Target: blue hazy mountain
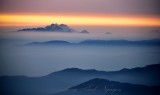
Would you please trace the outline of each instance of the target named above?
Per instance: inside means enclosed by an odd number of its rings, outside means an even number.
[[[52,73],[45,76],[39,77],[35,77],[15,76],[1,76],[0,79],[0,91],[1,95],[50,95],[54,93],[64,91],[69,88],[89,80],[96,78],[101,78],[106,79],[111,81],[115,81],[125,83],[137,84],[141,85],[154,86],[160,86],[160,76],[159,78],[160,72],[160,64],[155,64],[153,65],[149,65],[145,67],[141,67],[130,69],[123,69],[119,71],[112,71],[108,72],[104,71],[99,71],[92,69],[88,70],[84,70],[76,68],[70,68],[55,72]]]
[[[106,40],[108,41],[104,40],[87,40],[80,43],[80,44],[87,45],[160,45],[160,39],[154,39],[152,40],[144,40],[136,41],[122,40]]]
[[[79,33],[90,33],[90,32],[86,30],[83,30]]]
[[[45,46],[50,45],[72,45],[72,43],[66,41],[54,40],[55,41],[51,41],[41,42],[34,42],[26,44],[27,45],[36,46],[45,45],[43,46],[47,45]]]
[[[39,32],[37,31],[50,32],[75,32],[75,30],[64,24],[59,24],[61,25],[57,24],[53,24],[49,25],[45,27],[31,28],[27,28],[19,30],[17,31],[27,31],[25,32],[31,31],[35,31]]]
[[[54,94],[52,95],[159,95],[160,93],[160,88],[156,87],[150,87],[142,85],[131,84],[127,83],[123,83],[112,81],[107,80],[105,79],[95,78],[90,80],[73,87],[72,87],[65,91]]]
[[[160,85],[159,78],[160,80],[160,77],[158,76],[160,73],[160,64],[156,64],[152,65],[149,65],[145,67],[139,67],[131,69],[127,69],[125,68],[119,71],[112,71],[108,72],[104,71],[98,71],[94,69],[86,70],[84,70],[76,68],[71,68],[65,69],[61,71],[55,72],[48,75],[51,76],[56,76],[56,77],[58,76],[59,78],[63,78],[63,76],[68,75],[73,75],[68,77],[69,78],[73,77],[71,78],[77,79],[77,80],[74,81],[79,81],[78,79],[83,80],[84,80],[84,81],[88,79],[97,78],[94,76],[97,76],[99,78],[103,78],[115,81],[131,83],[137,84],[150,85]]]
[[[66,41],[62,41],[54,40],[56,41],[52,40],[54,41],[40,42],[34,42],[26,44],[27,45],[34,45],[32,46],[37,45],[143,45],[141,46],[146,45],[152,45],[159,46],[160,44],[160,39],[154,39],[152,40],[145,40],[135,41],[121,40],[86,40],[79,43],[71,43]]]

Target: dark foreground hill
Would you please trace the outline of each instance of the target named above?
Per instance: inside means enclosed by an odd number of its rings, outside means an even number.
[[[140,85],[131,84],[127,83],[123,83],[112,81],[111,81],[104,79],[94,78],[96,79],[92,79],[86,82],[80,84],[76,86],[72,87],[65,91],[54,94],[52,95],[159,95],[160,93],[160,88],[156,87],[151,87]]]
[[[91,70],[84,70],[76,68],[70,68],[55,72],[52,73],[48,75],[40,77],[33,77],[15,76],[1,76],[0,79],[0,95],[48,95],[68,89],[68,88],[94,78],[100,78],[107,79],[111,81],[115,81],[125,83],[138,84],[142,85],[155,86],[159,86],[160,84],[160,76],[159,78],[160,72],[160,64],[156,64],[152,65],[149,65],[145,67],[142,67],[130,69],[123,69],[119,71],[110,72],[102,71],[98,71],[93,69]]]

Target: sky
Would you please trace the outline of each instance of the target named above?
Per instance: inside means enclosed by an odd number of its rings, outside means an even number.
[[[143,26],[141,27],[148,26],[160,26],[160,5],[159,0],[1,0],[0,3],[0,26],[35,26],[45,25],[49,23],[55,22],[56,23],[64,23],[70,25],[86,25],[93,26],[97,25],[102,26]]]
[[[160,0],[0,0],[0,53],[0,62],[1,60],[0,69],[0,75],[19,75],[36,76],[40,76],[48,74],[54,71],[61,70],[66,68],[75,67],[85,69],[93,69],[104,70],[108,71],[119,70],[125,67],[128,68],[143,66],[150,64],[154,64],[159,62],[159,47],[106,47],[99,47],[95,48],[91,47],[85,48],[62,47],[62,48],[57,47],[53,49],[53,48],[41,48],[13,47],[16,46],[23,45],[30,42],[43,42],[53,40],[62,40],[72,42],[79,42],[90,39],[95,40],[113,40],[117,39],[130,40],[142,40],[155,39],[160,38]],[[44,27],[52,23],[65,24],[77,31],[73,33],[37,32],[16,32],[17,30],[25,28],[38,27]],[[85,34],[79,33],[84,29],[90,32]],[[4,40],[4,46],[2,45]]]
[[[24,38],[44,40],[50,40],[57,39],[70,41],[90,39],[127,39],[132,40],[151,39],[160,37],[160,33],[155,31],[160,31],[160,5],[159,0],[0,0],[0,23],[1,37],[5,37],[1,34],[4,30],[11,31],[15,31],[19,29],[33,27],[44,27],[52,23],[65,24],[79,32],[85,29],[91,33],[87,35],[73,34],[57,34],[59,35],[53,34],[45,34],[45,37],[43,33],[35,34],[30,33],[23,35],[18,35],[14,38]],[[12,38],[15,36],[11,33],[8,33]],[[107,36],[106,32],[111,32]]]

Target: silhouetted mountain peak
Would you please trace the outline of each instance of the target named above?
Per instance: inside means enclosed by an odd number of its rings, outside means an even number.
[[[43,31],[56,32],[75,32],[75,30],[64,24],[60,24],[60,25],[56,23],[57,24],[52,23],[52,24],[44,27],[32,28],[28,28],[17,30],[20,31]]]
[[[95,78],[93,79],[92,79],[79,85],[69,88],[70,89],[79,89],[77,90],[84,89],[99,89],[103,90],[109,88],[114,88],[115,87],[116,89],[117,85],[121,84],[118,82],[110,81],[105,79]]]
[[[79,33],[90,33],[90,32],[86,30],[83,30]]]
[[[129,89],[133,89],[140,88],[140,89],[147,88],[147,86],[134,84],[126,83],[122,83],[114,81],[112,81],[105,79],[97,78],[93,78],[95,79],[92,79],[88,81],[85,82],[73,87],[69,88],[69,90],[73,90],[74,89],[78,90],[91,89],[101,90],[114,89],[122,89],[120,90],[124,89],[123,90],[127,88]]]
[[[64,74],[62,75],[71,74],[72,76],[76,76],[79,75],[79,78],[81,74],[82,76],[85,75],[90,75],[88,76],[93,75],[103,74],[108,73],[104,71],[100,71],[93,69],[87,69],[83,70],[85,69],[73,68],[69,68],[55,72],[49,74],[49,76],[53,76],[58,74],[59,75]]]
[[[65,27],[69,27],[65,24],[61,24],[58,26]]]

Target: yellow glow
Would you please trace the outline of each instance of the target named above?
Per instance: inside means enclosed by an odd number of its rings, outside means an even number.
[[[52,23],[63,23],[71,25],[95,25],[112,26],[160,26],[160,18],[156,18],[142,17],[128,17],[104,16],[71,16],[57,16],[59,15],[52,16],[48,16],[30,15],[0,15],[0,26],[33,26],[46,25]]]

